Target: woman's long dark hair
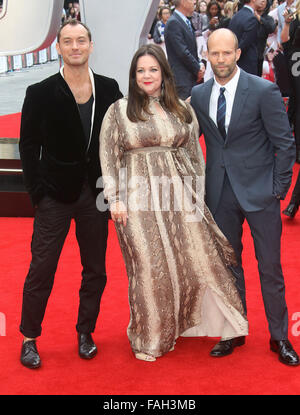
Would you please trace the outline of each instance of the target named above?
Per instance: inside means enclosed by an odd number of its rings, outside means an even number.
[[[162,92],[160,98],[161,105],[167,110],[171,112],[183,122],[191,123],[192,117],[189,111],[180,102],[176,90],[172,72],[163,50],[158,45],[148,44],[139,48],[132,60],[129,75],[129,87],[128,96],[127,115],[130,121],[134,122],[141,121],[146,121],[145,113],[151,115],[149,108],[149,96],[137,85],[136,78],[137,61],[140,57],[149,55],[155,58],[159,64],[162,74],[162,83],[163,81]]]
[[[216,0],[212,0],[207,4],[207,8],[206,13],[208,17],[209,20],[213,19],[212,18],[212,16],[210,12],[210,8],[214,5],[216,5],[218,9],[218,12],[216,16],[217,17],[220,19],[223,17],[221,12],[221,8],[217,1]]]

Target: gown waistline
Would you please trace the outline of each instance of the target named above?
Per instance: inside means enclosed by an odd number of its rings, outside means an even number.
[[[148,147],[144,147],[132,149],[125,152],[124,153],[125,155],[130,154],[135,154],[142,153],[147,152],[145,153],[159,152],[163,152],[170,151],[175,152],[179,149],[177,148],[170,147],[164,146],[150,146]]]

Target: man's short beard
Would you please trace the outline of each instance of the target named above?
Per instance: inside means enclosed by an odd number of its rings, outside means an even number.
[[[232,66],[234,67],[229,67],[227,72],[223,73],[219,73],[218,69],[216,67],[215,72],[216,70],[215,74],[221,79],[225,79],[230,77],[234,71],[236,67],[236,65]]]

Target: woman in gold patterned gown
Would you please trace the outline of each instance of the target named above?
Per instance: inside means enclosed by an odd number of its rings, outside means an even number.
[[[161,49],[155,45],[145,45],[136,52],[131,65],[128,97],[118,101],[110,107],[104,118],[100,135],[100,156],[104,185],[104,195],[108,200],[125,263],[129,281],[130,322],[127,331],[132,350],[138,359],[152,361],[173,349],[178,336],[203,336],[220,337],[225,340],[248,334],[248,324],[233,276],[228,266],[234,263],[234,253],[229,243],[217,226],[204,202],[204,182],[205,166],[199,142],[199,130],[195,114],[189,104],[178,100],[170,67]]]

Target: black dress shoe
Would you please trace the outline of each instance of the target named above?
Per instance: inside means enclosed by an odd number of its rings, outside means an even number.
[[[299,204],[297,203],[289,203],[289,204],[286,209],[282,212],[283,214],[292,218],[295,216],[299,208]]]
[[[222,357],[231,354],[234,350],[235,347],[244,345],[245,343],[245,336],[241,336],[228,340],[222,340],[214,346],[215,347],[211,350],[210,355],[214,357]]]
[[[97,348],[92,338],[91,334],[86,334],[78,333],[78,344],[79,356],[84,359],[92,359],[97,353]]]
[[[37,350],[36,344],[36,340],[32,340],[24,342],[23,341],[21,352],[21,362],[25,367],[33,369],[38,368],[41,366],[41,360]]]
[[[299,357],[293,348],[289,340],[284,340],[278,341],[270,339],[270,348],[271,350],[279,355],[279,361],[287,365],[294,366],[296,366],[300,364]]]

